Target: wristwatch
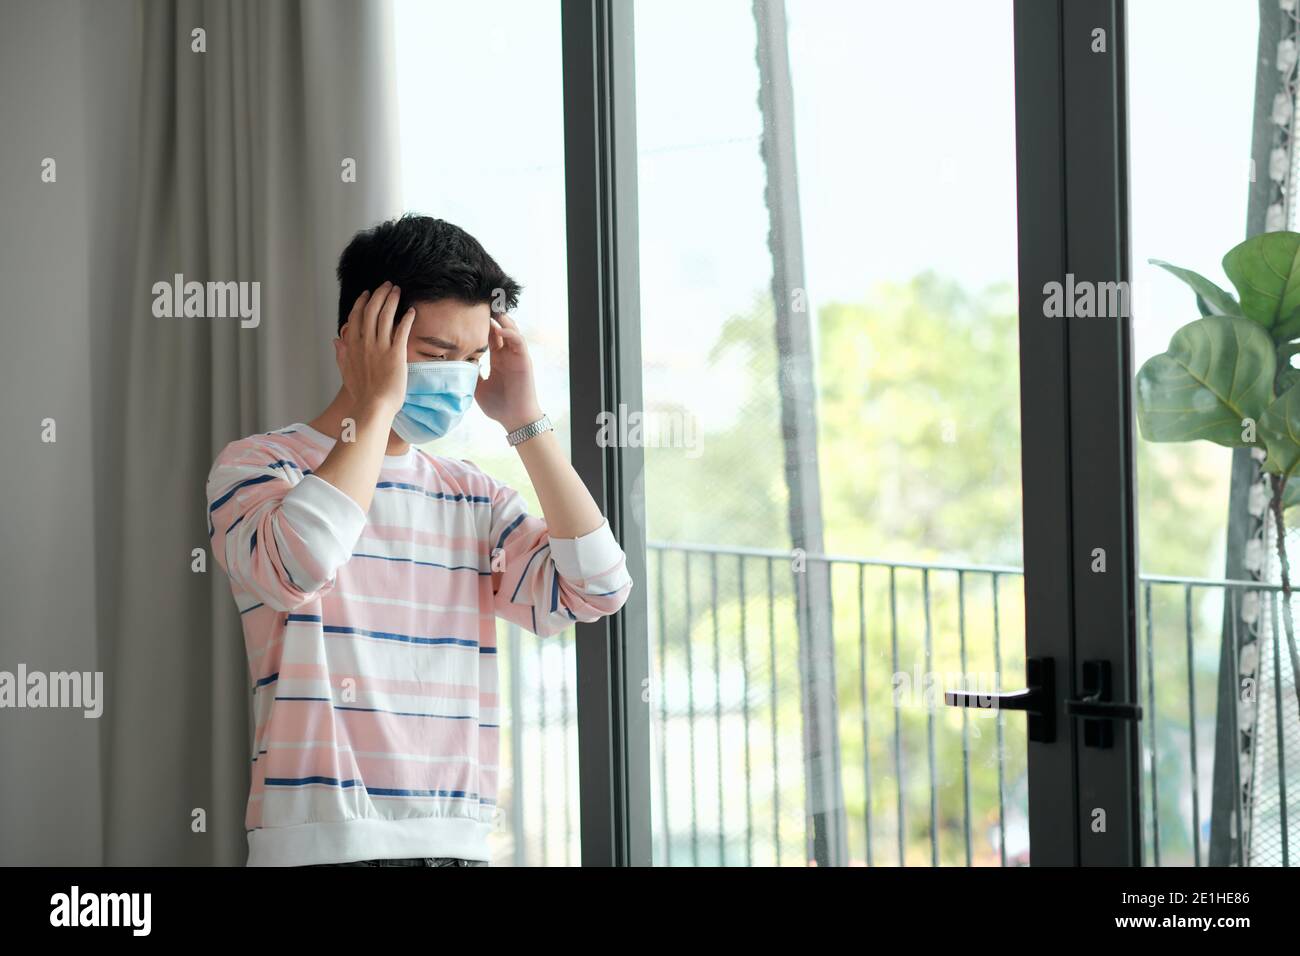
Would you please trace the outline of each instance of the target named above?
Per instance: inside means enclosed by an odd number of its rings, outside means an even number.
[[[553,426],[549,416],[544,414],[541,418],[507,434],[508,445],[514,446],[549,430],[553,430]]]

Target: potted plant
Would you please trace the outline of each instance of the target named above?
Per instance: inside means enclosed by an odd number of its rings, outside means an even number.
[[[1285,513],[1300,502],[1300,371],[1290,365],[1300,349],[1300,233],[1283,231],[1260,234],[1230,249],[1221,263],[1238,294],[1238,298],[1197,273],[1157,260],[1149,260],[1184,281],[1194,292],[1201,317],[1175,332],[1166,351],[1149,359],[1136,375],[1137,419],[1142,437],[1151,442],[1209,441],[1228,447],[1260,447],[1266,454],[1263,465],[1269,481],[1281,581],[1284,628],[1300,706],[1300,662],[1292,619],[1290,569],[1285,547]]]

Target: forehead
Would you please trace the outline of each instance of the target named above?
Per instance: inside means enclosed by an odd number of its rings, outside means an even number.
[[[437,337],[467,348],[477,348],[487,343],[491,312],[488,303],[467,304],[451,298],[432,302],[415,302],[416,315],[411,333],[412,338],[423,335]]]

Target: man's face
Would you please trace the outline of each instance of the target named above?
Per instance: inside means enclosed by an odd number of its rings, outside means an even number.
[[[486,303],[469,305],[453,299],[445,299],[440,301],[415,303],[416,315],[408,341],[407,362],[458,361],[479,362],[488,349],[489,335],[492,328],[490,306]]]

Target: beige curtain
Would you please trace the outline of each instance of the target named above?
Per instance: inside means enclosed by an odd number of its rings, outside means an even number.
[[[335,258],[353,231],[397,213],[396,115],[390,4],[347,0],[142,0],[138,3],[17,2],[5,11],[6,162],[36,167],[43,150],[61,149],[61,192],[42,187],[37,174],[6,190],[6,207],[48,216],[51,201],[65,204],[62,227],[29,230],[23,269],[6,264],[5,282],[21,302],[40,303],[53,286],[66,301],[65,311],[24,327],[32,348],[4,360],[14,377],[0,396],[29,406],[11,413],[13,428],[35,432],[41,407],[60,413],[59,466],[35,447],[6,471],[6,540],[31,541],[39,566],[4,585],[0,598],[24,629],[5,627],[1,668],[103,670],[106,706],[98,722],[70,714],[25,714],[0,732],[8,783],[0,784],[0,864],[242,865],[247,855],[243,821],[250,769],[250,684],[239,621],[225,578],[208,551],[204,483],[212,458],[229,440],[313,416],[334,393]],[[187,281],[259,283],[259,323],[246,328],[239,318],[157,318],[154,286],[179,274]],[[67,555],[72,534],[82,535],[83,552]],[[355,161],[355,182],[344,182],[343,162]],[[18,147],[34,128],[50,134]],[[197,548],[207,570],[193,570]]]

